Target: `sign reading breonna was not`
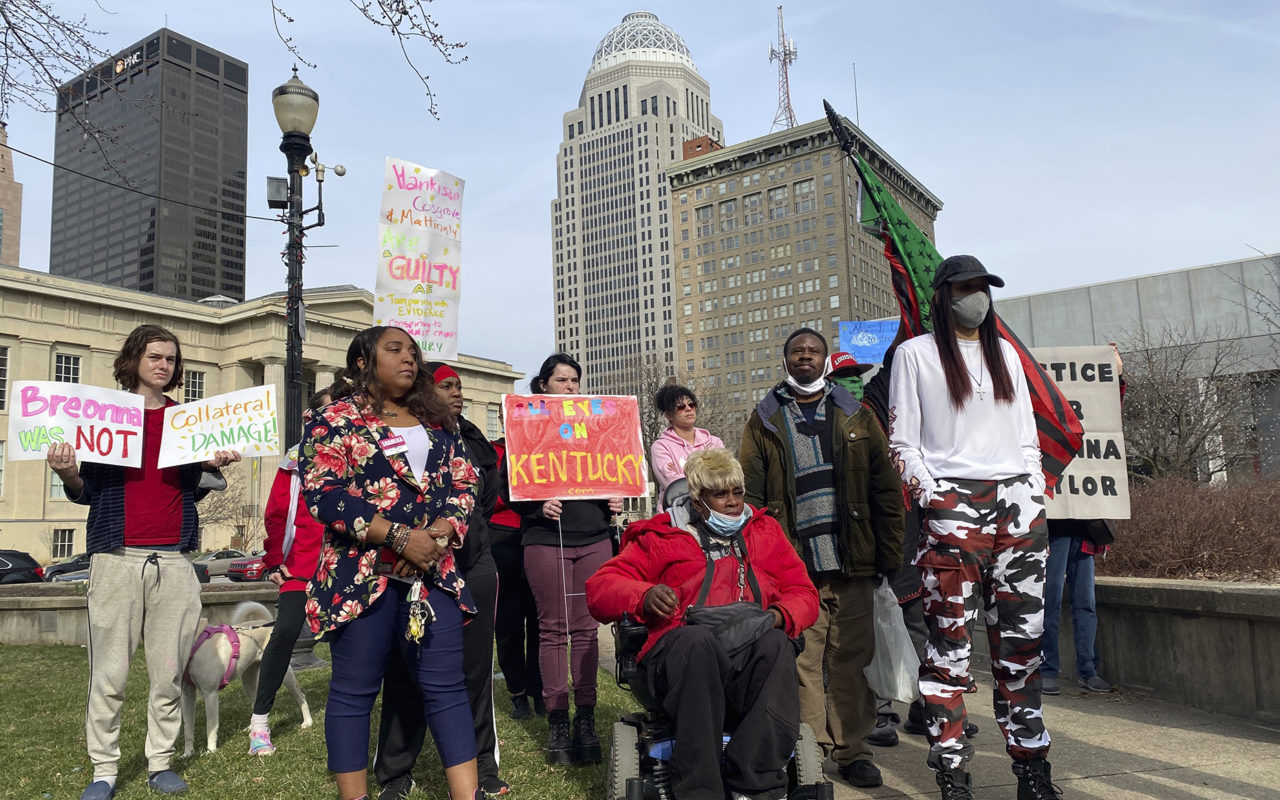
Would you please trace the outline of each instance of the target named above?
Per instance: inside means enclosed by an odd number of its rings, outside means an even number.
[[[1084,442],[1082,448],[1066,469],[1052,498],[1046,498],[1047,517],[1053,519],[1128,519],[1131,515],[1122,424],[1120,382],[1113,349],[1108,346],[1085,346],[1081,347],[1035,347],[1030,351],[1058,386],[1074,409],[1084,428]]]

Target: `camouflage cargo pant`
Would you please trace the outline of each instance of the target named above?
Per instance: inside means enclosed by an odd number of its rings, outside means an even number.
[[[926,514],[924,529],[915,563],[922,573],[924,614],[930,630],[926,656],[920,667],[920,688],[931,747],[928,764],[936,770],[961,767],[974,753],[963,731],[966,715],[962,694],[975,690],[969,671],[972,645],[970,631],[982,603],[996,686],[992,705],[1009,753],[1016,761],[1045,756],[1051,742],[1042,720],[1039,666],[1043,624],[1047,537],[1043,501],[1026,476],[997,481],[942,479]]]

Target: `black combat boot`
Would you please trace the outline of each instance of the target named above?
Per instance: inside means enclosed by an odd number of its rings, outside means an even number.
[[[1050,765],[1046,759],[1036,759],[1028,761],[1013,761],[1012,769],[1018,780],[1017,800],[1057,800],[1063,796],[1061,790],[1052,783]]]
[[[941,800],[973,800],[970,774],[962,769],[957,768],[937,772],[935,776],[938,786],[942,789]]]
[[[565,710],[553,710],[548,713],[549,731],[549,737],[547,751],[547,763],[551,765],[566,766],[573,763],[573,746],[570,735],[570,727],[569,712]]]
[[[578,765],[594,764],[602,762],[602,747],[595,730],[594,706],[578,706],[573,721],[573,764]]]

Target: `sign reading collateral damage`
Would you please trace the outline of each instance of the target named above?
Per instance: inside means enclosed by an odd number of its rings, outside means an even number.
[[[158,466],[164,467],[210,460],[218,450],[236,451],[247,457],[277,456],[280,451],[275,386],[268,385],[240,390],[184,404],[171,406],[166,409]]]
[[[1082,448],[1066,469],[1053,497],[1046,500],[1047,516],[1052,519],[1128,519],[1130,515],[1125,446],[1122,429],[1120,383],[1113,350],[1108,346],[1033,348],[1031,352],[1066,397],[1079,418],[1084,429],[1084,442]]]

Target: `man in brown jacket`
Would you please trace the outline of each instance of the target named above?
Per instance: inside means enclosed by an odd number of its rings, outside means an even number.
[[[886,438],[871,413],[842,388],[824,378],[828,347],[820,333],[803,327],[790,336],[783,347],[787,378],[762,399],[747,422],[739,455],[744,471],[746,498],[752,506],[769,508],[797,549],[820,596],[819,621],[805,632],[806,647],[797,660],[800,684],[801,718],[811,726],[825,754],[834,758],[841,776],[852,785],[867,788],[881,785],[882,779],[866,741],[876,722],[875,698],[862,671],[874,655],[873,594],[877,579],[900,566],[904,515],[900,476],[889,460]],[[824,690],[823,663],[827,665],[828,687]]]

